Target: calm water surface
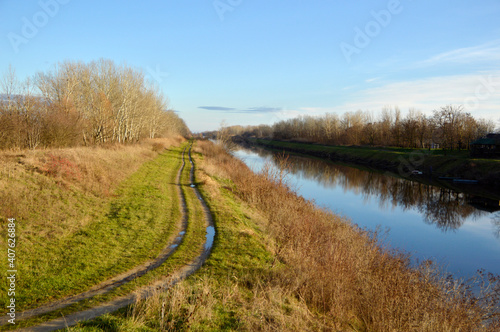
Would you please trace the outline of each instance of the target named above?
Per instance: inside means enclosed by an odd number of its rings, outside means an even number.
[[[499,200],[460,192],[448,188],[429,185],[403,179],[386,174],[303,157],[290,156],[291,166],[290,183],[299,195],[348,218],[360,227],[374,230],[379,226],[384,230],[389,230],[383,242],[394,248],[399,248],[411,253],[415,260],[431,259],[443,265],[446,270],[458,277],[471,277],[479,268],[500,275],[500,211]],[[244,149],[234,152],[235,156],[241,159],[253,170],[258,172],[267,161],[274,162],[274,158],[271,153],[261,150],[253,151]]]

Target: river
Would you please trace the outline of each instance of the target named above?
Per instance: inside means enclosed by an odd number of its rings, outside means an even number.
[[[371,230],[382,230],[382,244],[410,253],[414,262],[430,259],[441,265],[446,272],[458,277],[471,278],[479,268],[495,274],[500,274],[500,212],[499,199],[491,196],[487,198],[478,193],[477,185],[473,185],[473,194],[443,186],[431,185],[405,179],[390,174],[306,157],[290,156],[290,172],[288,182],[297,193],[307,199],[312,200],[318,205],[346,217],[359,227]],[[242,160],[255,172],[260,171],[266,162],[274,163],[276,158],[270,152],[260,149],[239,149],[233,154]]]

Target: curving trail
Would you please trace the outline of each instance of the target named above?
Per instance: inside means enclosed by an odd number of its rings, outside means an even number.
[[[179,188],[178,192],[181,204],[181,225],[179,230],[173,241],[169,241],[169,244],[165,247],[157,258],[153,260],[137,266],[130,270],[116,276],[90,288],[88,291],[72,296],[29,310],[16,314],[16,320],[22,320],[47,313],[64,308],[83,300],[91,298],[98,295],[104,294],[119,286],[127,283],[135,279],[160,266],[176,249],[181,242],[187,227],[187,214],[184,197],[180,185],[180,180],[182,172],[185,166],[184,156],[186,148],[182,151],[182,164],[177,174],[176,181]],[[0,317],[0,325],[7,325],[7,317]]]
[[[18,330],[21,331],[52,331],[72,326],[83,320],[90,320],[102,315],[113,312],[126,306],[133,304],[139,298],[143,299],[148,297],[158,290],[167,289],[198,270],[209,256],[215,235],[215,230],[210,211],[194,183],[194,164],[191,157],[192,142],[188,154],[191,167],[190,172],[190,186],[195,193],[203,209],[206,226],[206,236],[204,248],[200,254],[193,260],[165,278],[151,285],[143,287],[133,293],[119,297],[114,300],[99,305],[93,308],[78,312],[34,326]],[[104,294],[119,286],[123,285],[135,279],[160,266],[172,255],[182,242],[188,223],[188,215],[186,199],[182,190],[181,176],[185,166],[185,155],[186,147],[182,153],[182,164],[178,172],[176,179],[181,206],[181,224],[174,240],[169,243],[155,260],[145,263],[100,284],[83,293],[54,302],[41,307],[16,314],[16,321],[51,312],[97,295]],[[7,324],[7,320],[3,316],[0,320],[1,325]]]

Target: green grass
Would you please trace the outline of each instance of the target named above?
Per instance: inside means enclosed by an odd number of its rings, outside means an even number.
[[[291,331],[343,330],[366,331],[408,330],[416,326],[429,331],[461,329],[472,330],[469,326],[480,326],[474,320],[480,311],[461,297],[459,289],[454,296],[441,293],[439,281],[433,279],[431,271],[421,274],[405,268],[406,256],[394,256],[381,252],[367,234],[354,230],[337,217],[316,209],[301,199],[269,183],[261,176],[251,176],[246,168],[207,144],[199,142],[205,145],[207,164],[203,163],[202,156],[196,155],[205,172],[197,172],[197,180],[213,215],[217,233],[212,253],[204,266],[194,275],[166,291],[159,291],[153,297],[137,302],[134,306],[89,322],[84,322],[70,331],[153,331],[164,330],[187,331],[207,331],[268,330]]]
[[[16,294],[16,299],[19,303],[18,312],[70,295],[77,294],[96,284],[145,261],[155,258],[164,247],[180,217],[178,197],[174,184],[177,171],[180,165],[179,147],[157,157],[157,158],[142,165],[140,169],[121,184],[108,204],[95,207],[92,200],[77,200],[81,210],[86,208],[95,220],[67,236],[37,243],[36,234],[31,235],[32,246],[24,246],[22,242],[18,246],[18,275],[17,288],[21,291]],[[1,301],[6,301],[7,293],[3,292]],[[17,231],[22,232],[22,227]]]
[[[183,266],[187,264],[200,254],[205,240],[205,222],[203,211],[193,190],[190,186],[189,176],[190,167],[186,148],[185,160],[186,164],[181,175],[181,188],[185,198],[188,211],[188,224],[183,241],[176,250],[161,266],[154,270],[150,271],[143,276],[115,289],[103,295],[96,296],[90,299],[82,301],[66,308],[27,320],[18,323],[16,327],[26,327],[65,315],[69,314],[76,311],[87,309],[110,300],[119,296],[127,294],[141,287],[163,278]],[[163,213],[168,214],[175,213],[178,221],[180,217],[178,194],[177,196],[178,189],[175,183],[175,175],[167,183],[170,188],[171,198],[175,202],[176,206],[164,207]],[[169,152],[171,162],[175,162],[175,166],[174,170],[176,175],[181,163],[182,148],[177,148]],[[113,215],[124,215],[118,219],[124,221],[124,218],[133,218],[132,209],[117,209],[115,205],[112,206]],[[147,248],[138,248],[137,250],[145,250],[137,255],[148,255],[151,251]],[[132,205],[139,209],[140,202],[135,202],[125,205],[128,206]],[[174,166],[166,163],[166,159],[158,161],[165,166]],[[141,176],[139,178],[142,184],[147,183],[147,179]],[[149,200],[154,200],[148,190],[148,194],[144,195]],[[124,195],[123,199],[127,201],[126,197],[133,199],[135,196]],[[146,206],[150,207],[152,203],[143,202]],[[165,244],[164,243],[156,249],[161,250]],[[4,326],[1,330],[9,328],[9,326]],[[157,234],[156,237],[161,237],[162,234]],[[89,329],[95,331],[95,326]],[[147,235],[153,239],[152,234]],[[144,188],[144,184],[139,186]],[[140,190],[136,193],[144,192]],[[114,322],[116,319],[110,319]]]
[[[197,168],[195,181],[210,209],[217,232],[211,254],[203,267],[190,277],[167,290],[159,290],[153,296],[134,305],[91,321],[83,322],[69,331],[156,331],[160,330],[195,331],[278,330],[282,331],[329,330],[342,330],[349,327],[357,331],[365,331],[367,326],[364,317],[385,309],[384,305],[373,306],[372,303],[384,303],[391,308],[400,308],[399,303],[389,305],[390,300],[383,291],[394,290],[408,277],[403,271],[399,280],[393,265],[379,271],[375,263],[374,275],[368,274],[372,256],[363,257],[369,248],[374,255],[378,251],[364,245],[360,236],[352,236],[358,233],[332,215],[320,211],[293,195],[285,195],[271,183],[258,176],[244,177],[250,175],[244,165],[229,157],[219,154],[211,155],[208,143],[200,142],[206,157],[193,152]],[[189,184],[189,163],[186,157],[186,167],[182,175],[182,189],[186,198],[190,223],[185,239],[179,248],[162,266],[104,296],[100,296],[63,311],[41,318],[46,319],[102,302],[164,277],[198,255],[205,238],[205,222],[200,204]],[[343,308],[344,312],[338,312],[337,303],[351,303],[358,295],[364,311],[356,312]],[[390,317],[399,320],[406,315],[414,315],[415,306],[409,306],[411,311],[401,314],[396,313],[379,324],[391,324]],[[405,304],[408,299],[407,290],[403,287],[403,292],[395,297]],[[411,298],[425,308],[428,301],[424,288],[422,302],[418,302],[420,298]],[[254,189],[266,197],[262,201],[248,193]],[[382,267],[393,261],[384,255],[381,260]],[[358,266],[365,268],[364,272],[354,279]],[[338,254],[341,259],[333,265],[329,263]],[[432,284],[429,295],[436,296]],[[336,279],[337,287],[329,287]],[[374,284],[389,287],[370,287]],[[387,282],[385,276],[394,277]],[[399,260],[393,260],[396,265],[400,264]]]
[[[446,151],[439,149],[432,150],[422,149],[411,149],[387,147],[333,146],[305,143],[282,141],[278,141],[259,139],[250,139],[251,142],[279,151],[286,150],[303,154],[310,154],[315,156],[348,162],[367,165],[377,168],[394,171],[399,171],[398,167],[401,165],[409,165],[414,169],[430,172],[435,176],[457,176],[468,177],[478,179],[488,177],[491,173],[500,171],[500,159],[490,159],[474,158],[470,157],[469,152],[464,150],[458,151]]]
[[[305,143],[259,139],[248,139],[252,142],[271,146],[275,148],[298,148],[310,151],[325,152],[342,152],[347,153],[349,152],[361,156],[372,156],[375,154],[381,154],[387,156],[393,156],[397,157],[401,155],[405,155],[413,153],[422,153],[433,156],[447,156],[457,158],[472,159],[469,154],[469,151],[465,150],[451,150],[434,149],[430,150],[426,149],[389,147],[348,146],[336,146]]]
[[[297,299],[283,290],[275,290],[267,281],[282,267],[272,253],[273,242],[261,229],[262,217],[233,195],[234,184],[227,179],[211,176],[209,185],[206,181],[206,175],[197,170],[197,182],[200,186],[201,192],[211,211],[216,230],[216,236],[210,257],[199,271],[170,290],[160,293],[154,298],[138,303],[135,307],[80,324],[70,331],[94,331],[121,330],[153,331],[169,329],[183,331],[221,331],[248,330],[266,323],[270,326],[278,324],[276,316],[287,316],[290,321],[297,318],[302,321],[303,313],[297,314],[298,308],[302,308]],[[166,314],[164,319],[160,320],[162,303],[166,304]],[[192,153],[198,164],[204,159],[202,155]],[[272,299],[273,291],[280,294],[277,299]]]

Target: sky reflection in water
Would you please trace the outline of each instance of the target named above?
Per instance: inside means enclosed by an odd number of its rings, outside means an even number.
[[[384,242],[395,248],[400,248],[410,253],[417,260],[432,259],[442,264],[448,271],[458,277],[470,277],[480,268],[496,274],[500,274],[500,220],[499,201],[456,192],[452,190],[406,180],[383,174],[308,158],[291,156],[291,173],[289,182],[301,196],[348,218],[361,227],[373,230],[380,226],[383,231],[389,229]],[[255,171],[259,171],[267,160],[273,160],[272,154],[265,151],[238,150],[234,153]]]

